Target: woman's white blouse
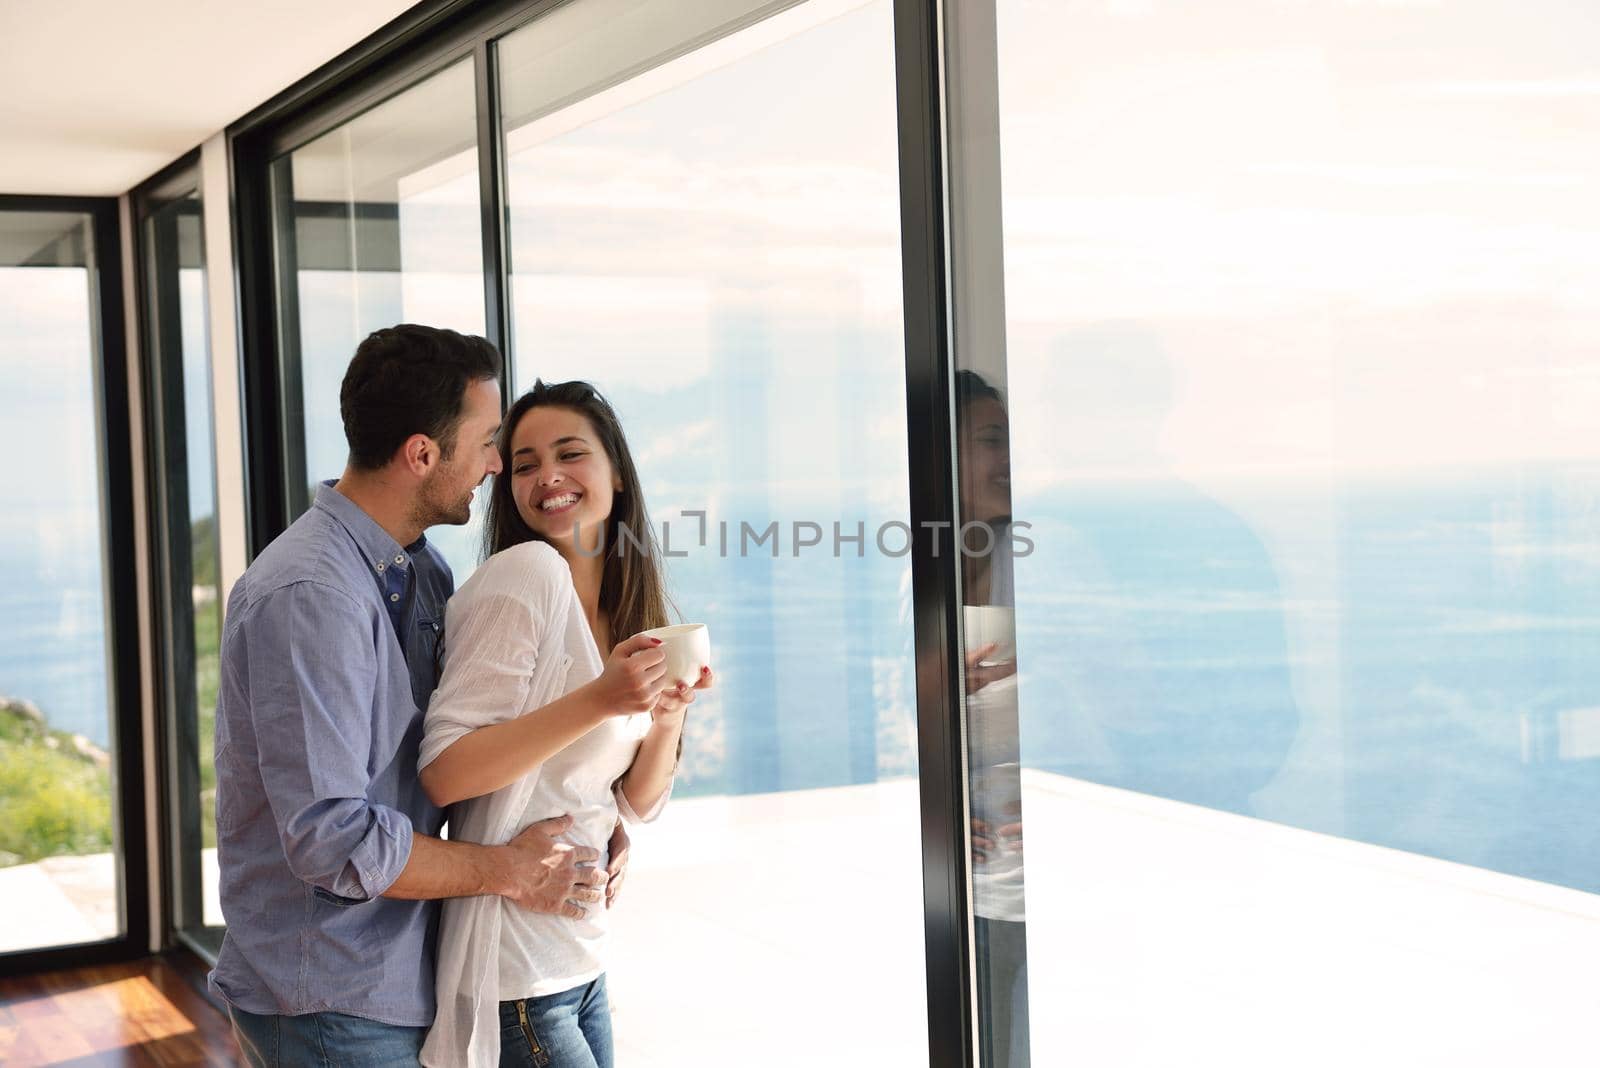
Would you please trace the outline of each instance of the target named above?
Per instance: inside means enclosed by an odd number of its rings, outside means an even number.
[[[604,667],[563,558],[548,544],[530,541],[495,554],[474,572],[448,603],[443,674],[427,711],[419,764],[424,768],[458,739],[476,729],[533,712],[596,678]],[[437,953],[437,1013],[423,1052],[423,1064],[490,1068],[499,1062],[499,1001],[558,992],[592,980],[602,972],[606,917],[604,905],[592,905],[582,921],[532,913],[493,895],[444,901]],[[607,844],[619,814],[632,823],[655,818],[667,797],[645,814],[634,814],[616,783],[633,759],[651,718],[646,714],[611,718],[513,784],[450,808],[451,839],[501,845],[532,822],[563,814],[574,815],[570,841],[598,849],[605,864]]]

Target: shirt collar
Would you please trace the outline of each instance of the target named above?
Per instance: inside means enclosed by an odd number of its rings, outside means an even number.
[[[318,488],[312,506],[329,514],[346,529],[375,573],[381,576],[391,568],[404,572],[410,569],[413,558],[428,545],[424,534],[409,546],[402,546],[367,513],[335,488],[336,480],[330,479],[322,482]]]

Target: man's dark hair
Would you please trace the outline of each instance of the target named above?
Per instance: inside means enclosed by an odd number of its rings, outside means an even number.
[[[475,382],[500,377],[501,355],[487,339],[445,329],[412,324],[400,324],[373,332],[359,345],[343,379],[340,395],[340,409],[349,448],[349,464],[357,470],[375,470],[386,465],[400,446],[413,434],[425,434],[439,443],[443,460],[451,457],[467,388]]]

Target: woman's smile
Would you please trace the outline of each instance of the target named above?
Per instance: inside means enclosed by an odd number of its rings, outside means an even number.
[[[567,490],[550,492],[539,501],[537,507],[543,515],[557,515],[566,513],[577,507],[582,498],[582,494]]]

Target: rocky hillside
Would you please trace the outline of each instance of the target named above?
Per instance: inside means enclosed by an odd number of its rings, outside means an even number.
[[[53,730],[39,709],[27,701],[0,697],[0,867],[30,862],[52,856],[106,852],[112,849],[112,787],[109,755],[79,735]]]

